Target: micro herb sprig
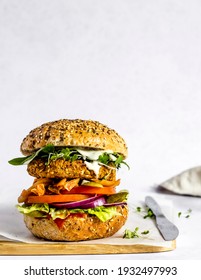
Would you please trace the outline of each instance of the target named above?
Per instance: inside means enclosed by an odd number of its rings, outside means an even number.
[[[154,218],[155,216],[153,212],[150,208],[146,207],[137,206],[135,209],[135,212],[139,213],[144,219],[149,218]]]
[[[145,235],[149,234],[149,230],[144,230],[146,231],[141,232],[141,234]]]
[[[103,154],[99,156],[98,161],[101,163],[105,165],[110,165],[108,164],[113,163],[116,168],[119,169],[121,166],[121,164],[125,164],[128,168],[128,169],[130,168],[128,164],[123,160],[123,156],[117,153],[103,153]]]
[[[189,218],[190,218],[191,212],[192,214],[192,209],[188,209],[186,212],[182,213],[181,211],[179,212],[178,213],[178,218],[182,217]]]
[[[127,228],[124,232],[123,238],[129,239],[134,238],[139,238],[145,235],[149,234],[149,230],[146,230],[140,233],[139,232],[139,227],[137,227],[133,230],[135,231],[132,231],[128,229]]]
[[[78,159],[81,159],[82,157],[75,149],[71,148],[63,148],[63,149],[56,151],[53,152],[48,154],[48,159],[46,163],[46,165],[50,165],[49,164],[52,159],[53,161],[59,159],[59,158],[63,158],[63,159],[68,161],[72,161],[72,162]]]
[[[147,213],[143,218],[145,219],[148,218],[154,218],[155,216],[153,212],[150,208],[148,208]]]

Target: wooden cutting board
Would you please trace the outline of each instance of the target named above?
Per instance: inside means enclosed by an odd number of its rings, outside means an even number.
[[[146,253],[161,252],[170,251],[176,248],[176,240],[170,242],[164,243],[164,246],[160,246],[140,244],[127,245],[109,244],[86,244],[78,243],[80,244],[68,243],[54,243],[50,244],[50,243],[35,244],[19,242],[5,241],[0,241],[0,255],[68,255],[72,254],[73,255],[102,254],[127,254],[142,253]]]

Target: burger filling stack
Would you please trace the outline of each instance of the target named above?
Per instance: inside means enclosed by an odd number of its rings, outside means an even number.
[[[24,156],[19,158],[15,158],[9,161],[10,164],[19,165],[27,164],[27,170],[29,174],[34,177],[33,184],[28,188],[23,190],[19,196],[17,208],[24,216],[24,221],[27,227],[34,236],[48,240],[59,241],[74,241],[89,240],[108,237],[113,235],[125,224],[128,214],[128,208],[127,203],[128,191],[124,190],[117,191],[117,188],[120,184],[120,178],[117,179],[117,170],[123,165],[128,166],[125,160],[127,156],[127,147],[123,138],[114,130],[96,121],[73,119],[75,120],[63,119],[61,120],[45,123],[31,131],[23,140],[20,149]]]

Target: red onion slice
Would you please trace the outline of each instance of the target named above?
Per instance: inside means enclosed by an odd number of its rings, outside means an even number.
[[[99,196],[95,195],[95,196],[88,198],[84,200],[72,202],[66,202],[56,203],[50,204],[53,206],[59,208],[65,208],[69,209],[76,208],[84,209],[93,208],[100,206],[110,207],[111,206],[118,206],[127,205],[127,203],[125,202],[119,202],[111,203],[107,203],[105,197],[103,196]]]
[[[79,207],[87,203],[88,203],[92,202],[98,198],[98,197],[96,194],[95,196],[82,200],[78,201],[68,202],[64,202],[52,203],[51,205],[58,208],[74,208]]]
[[[95,208],[95,207],[104,205],[106,202],[105,198],[102,196],[96,196],[98,195],[91,197],[84,200],[73,202],[68,202],[56,203],[50,204],[53,206],[59,208],[65,208],[69,209],[74,208],[79,208],[84,209],[91,208]]]
[[[106,202],[105,198],[104,197],[100,197],[95,200],[91,202],[89,202],[85,204],[83,204],[80,208],[84,209],[93,208],[104,205]]]

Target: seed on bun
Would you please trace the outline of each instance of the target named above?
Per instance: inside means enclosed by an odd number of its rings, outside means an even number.
[[[124,140],[115,130],[111,129],[97,121],[75,119],[73,120],[65,119],[55,121],[46,123],[30,131],[30,132],[24,139],[21,145],[21,151],[23,155],[30,155],[37,150],[46,145],[50,143],[56,146],[70,146],[86,148],[107,150],[111,150],[118,153],[122,154],[126,159],[127,155],[127,148],[126,144]]]

